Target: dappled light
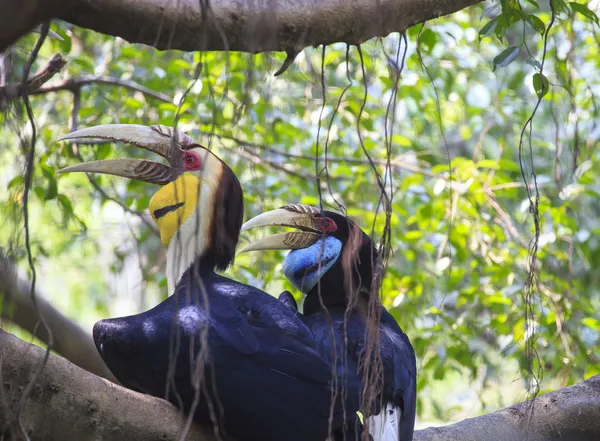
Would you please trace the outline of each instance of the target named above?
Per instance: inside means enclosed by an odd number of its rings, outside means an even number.
[[[49,362],[52,375],[65,367],[53,358],[50,349],[84,370],[156,397],[172,387],[174,405],[187,399],[176,386],[179,340],[168,332],[174,322],[190,336],[187,359],[221,361],[204,351],[211,337],[198,329],[212,298],[203,269],[216,267],[217,275],[279,297],[283,315],[321,308],[309,294],[329,285],[322,277],[339,259],[346,302],[366,317],[360,389],[363,408],[380,409],[386,362],[379,346],[398,341],[380,314],[383,306],[408,337],[416,358],[416,440],[461,439],[461,425],[442,439],[424,428],[454,423],[521,403],[519,413],[556,398],[540,396],[600,375],[599,265],[600,149],[598,2],[531,1],[476,4],[444,18],[410,23],[386,37],[364,29],[367,38],[303,48],[321,33],[307,35],[308,42],[286,52],[249,53],[220,50],[198,52],[182,34],[173,34],[183,50],[161,50],[91,30],[110,26],[57,20],[19,39],[0,56],[0,189],[0,308],[2,329],[44,348],[18,366],[30,372],[22,397],[29,395],[36,381],[53,384],[43,371]],[[144,338],[164,332],[167,379],[148,387],[136,376],[156,353],[151,346],[132,353],[132,371],[118,371],[90,336],[97,321],[114,331],[108,319],[144,313],[185,288],[201,307],[173,300],[166,313],[173,321],[149,318],[135,322]],[[119,138],[107,129],[58,141],[72,131],[109,124],[137,125]],[[183,416],[179,427],[172,418],[168,438],[179,428],[207,440],[214,436]],[[254,340],[224,334],[222,338],[247,356],[255,348]],[[200,391],[207,372],[188,368],[189,385]],[[275,216],[247,229],[241,223],[283,207]],[[17,422],[27,407],[25,397],[10,410]],[[593,396],[598,383],[587,382],[572,389]],[[472,422],[473,434],[486,432],[487,419]],[[26,425],[14,423],[20,437],[34,425],[26,415]],[[280,49],[280,41],[259,41],[265,50]],[[583,417],[582,430],[598,431],[591,418]],[[231,39],[238,49],[251,52],[238,34]],[[194,406],[181,405],[190,415],[204,404],[190,399]],[[544,417],[530,427],[542,438]],[[0,341],[12,345],[25,344],[3,333]],[[319,266],[309,267],[307,258],[319,255]],[[215,422],[222,402],[209,409]],[[193,273],[204,287],[193,292]],[[64,168],[95,173],[56,173]],[[347,323],[332,321],[337,333]],[[346,236],[334,236],[340,227],[348,229]],[[194,198],[191,212],[183,205]],[[335,420],[333,402],[329,423]]]

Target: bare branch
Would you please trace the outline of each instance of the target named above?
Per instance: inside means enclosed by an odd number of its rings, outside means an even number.
[[[44,369],[37,380],[32,394],[27,398],[21,417],[22,426],[31,441],[66,440],[89,441],[103,440],[120,441],[172,441],[179,440],[186,417],[166,401],[126,389],[79,368],[58,356],[51,354]],[[45,351],[37,346],[29,344],[0,329],[0,434],[13,417],[12,411],[15,404],[21,397],[22,390],[30,380],[30,375],[45,355]],[[216,441],[212,430],[193,425],[185,439],[197,441]]]
[[[374,37],[405,31],[412,25],[458,11],[479,2],[479,0],[307,0],[285,1],[259,0],[214,0],[210,2],[199,2],[195,0],[68,0],[24,0],[18,1],[0,0],[0,52],[44,19],[59,18],[85,28],[120,37],[132,42],[149,44],[159,49],[204,50],[230,50],[256,53],[266,51],[299,51],[306,47],[341,42],[358,44]],[[205,3],[211,5],[207,11],[200,10]]]
[[[283,172],[300,179],[308,181],[315,181],[315,177],[308,174],[297,171],[292,166],[285,164],[279,164],[259,156],[251,152],[245,150],[237,149],[232,149],[231,147],[223,146],[225,148],[229,150],[233,153],[250,161],[256,165],[261,165],[270,167],[273,169]]]
[[[73,78],[57,83],[48,85],[31,92],[30,95],[36,95],[65,90],[74,92],[85,86],[93,84],[99,84],[123,87],[131,90],[140,92],[148,96],[167,103],[173,103],[173,98],[163,93],[154,91],[139,84],[132,81],[100,76],[84,76],[77,78]]]
[[[43,69],[42,69],[28,79],[28,89],[30,96],[38,89],[46,82],[49,80],[65,66],[68,62],[59,54],[55,54],[50,60]],[[21,96],[22,94],[22,87],[21,83],[13,83],[0,86],[0,106],[2,106],[4,102],[9,102]]]
[[[315,157],[290,153],[279,149],[268,146],[244,141],[238,138],[232,136],[215,133],[202,133],[208,136],[212,136],[220,140],[228,140],[245,149],[250,150],[259,150],[264,151],[290,159],[297,160],[305,160],[314,162]],[[339,157],[328,156],[327,163],[341,163],[359,165],[371,165],[372,163],[376,165],[386,166],[388,162],[384,160],[377,160],[369,161],[365,159],[350,157]],[[407,161],[402,160],[401,156],[391,161],[391,165],[400,169],[428,176],[435,176],[432,172]],[[411,155],[416,155],[412,151]],[[222,145],[226,148],[228,146]]]

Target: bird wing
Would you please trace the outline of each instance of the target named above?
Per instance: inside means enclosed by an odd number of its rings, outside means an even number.
[[[228,344],[243,354],[248,355],[256,353],[259,349],[260,345],[255,332],[250,325],[247,317],[237,310],[231,299],[223,297],[217,301],[213,301],[210,306],[210,321],[218,335]]]

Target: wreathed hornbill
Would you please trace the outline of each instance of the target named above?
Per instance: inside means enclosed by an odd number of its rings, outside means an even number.
[[[369,432],[374,441],[409,441],[413,439],[416,405],[416,363],[414,351],[407,336],[389,312],[377,302],[374,310],[379,319],[373,342],[367,339],[369,302],[372,290],[373,268],[377,258],[377,251],[371,239],[353,221],[337,213],[303,205],[289,205],[261,214],[245,223],[241,231],[261,226],[275,226],[290,227],[300,230],[276,234],[251,243],[241,251],[277,249],[291,249],[283,263],[284,275],[306,296],[303,309],[304,320],[320,343],[319,351],[340,369],[348,371],[348,378],[338,389],[348,385],[347,400],[358,400]],[[364,394],[367,379],[376,389],[374,394]],[[381,360],[381,372],[372,363],[369,369],[366,359]],[[288,293],[284,293],[284,301],[293,308]],[[363,391],[360,397],[351,397],[351,392]],[[348,384],[356,381],[357,376],[363,385]]]
[[[342,424],[340,406],[331,406],[332,365],[318,353],[314,336],[293,309],[259,289],[239,283],[215,273],[232,263],[242,222],[243,202],[241,187],[232,170],[216,156],[183,133],[164,126],[107,125],[81,129],[61,139],[97,138],[127,142],[161,155],[168,160],[169,166],[143,159],[119,159],[88,162],[64,168],[61,172],[88,172],[105,173],[162,185],[150,202],[150,212],[159,228],[162,243],[167,247],[167,273],[170,297],[155,307],[141,314],[99,321],[94,327],[93,334],[98,350],[109,368],[123,385],[151,395],[166,398],[200,421],[213,423],[220,431],[238,440],[307,441],[323,441]]]

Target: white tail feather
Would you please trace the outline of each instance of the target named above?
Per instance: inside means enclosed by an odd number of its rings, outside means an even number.
[[[374,441],[399,441],[400,437],[400,427],[401,409],[398,407],[394,407],[392,403],[387,403],[380,413],[367,418],[368,430]]]

